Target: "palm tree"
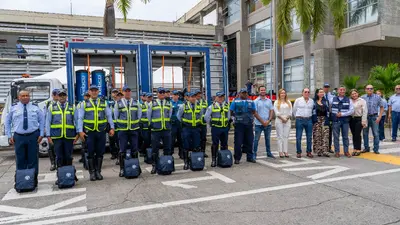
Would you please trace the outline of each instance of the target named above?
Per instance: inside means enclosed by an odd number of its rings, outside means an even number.
[[[385,96],[386,97],[390,97],[394,92],[395,86],[400,83],[400,72],[399,65],[396,63],[389,63],[386,67],[382,66],[376,66],[372,68],[370,74],[368,82],[373,85],[376,90],[382,90]]]
[[[347,0],[278,0],[275,12],[275,26],[277,37],[279,44],[283,46],[289,42],[291,38],[293,30],[291,13],[294,12],[297,18],[297,21],[300,26],[300,30],[303,35],[303,41],[304,51],[303,55],[304,63],[304,82],[303,80],[304,87],[310,87],[311,44],[311,40],[315,41],[318,35],[323,32],[328,10],[332,13],[334,31],[336,37],[340,37],[345,26],[345,15],[347,3]],[[264,5],[270,4],[273,0],[261,0]]]
[[[364,85],[359,85],[358,82],[360,80],[360,76],[354,75],[344,76],[343,86],[346,87],[346,95],[349,96],[352,89],[356,89],[360,94],[361,95],[363,93],[364,89]]]
[[[350,16],[349,20],[350,26],[355,24],[359,24],[359,23],[363,16],[368,16],[364,14],[367,13],[367,9],[372,6],[371,11],[371,15],[377,14],[376,13],[378,9],[378,0],[362,0],[355,2],[354,8],[349,2],[349,9],[350,13],[349,16]]]
[[[128,12],[131,8],[132,2],[132,0],[106,0],[105,10],[104,14],[103,29],[104,36],[110,37],[114,37],[115,35],[115,13],[114,6],[116,2],[118,10],[123,14],[124,21],[126,22]],[[149,0],[141,0],[142,2],[146,4],[147,3],[151,1]]]

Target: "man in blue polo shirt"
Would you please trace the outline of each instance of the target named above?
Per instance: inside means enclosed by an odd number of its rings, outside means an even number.
[[[391,118],[392,124],[392,140],[394,143],[397,139],[397,133],[398,129],[400,126],[400,85],[396,85],[395,89],[395,93],[394,95],[390,97],[388,104],[389,105],[388,116],[388,120],[390,120]]]

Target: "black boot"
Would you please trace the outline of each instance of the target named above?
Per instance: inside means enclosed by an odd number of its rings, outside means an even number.
[[[81,160],[80,158],[79,163],[84,163],[84,162],[85,158],[84,160],[85,156],[85,151],[83,147],[82,146],[81,153]]]
[[[117,157],[115,164],[116,165],[120,165],[120,157]],[[120,152],[119,154],[121,154]]]
[[[201,150],[204,154],[204,157],[206,158],[210,157],[206,154],[205,150],[206,148],[206,139],[204,142],[202,139],[201,144]]]
[[[104,158],[100,157],[98,158],[97,159],[97,160],[95,172],[95,176],[97,180],[103,180],[103,176],[101,175],[101,171],[103,160],[103,159]]]
[[[156,169],[157,159],[158,158],[156,154],[153,153],[152,156],[153,162],[152,163],[152,167],[151,174],[155,174],[156,173]]]
[[[93,158],[89,159],[88,160],[88,168],[90,176],[90,181],[95,181],[96,179],[95,173],[94,160]]]
[[[183,150],[180,146],[179,148],[179,155],[180,159],[183,159],[184,158],[183,154]]]
[[[55,163],[56,157],[54,151],[54,147],[51,147],[50,146],[49,151],[48,153],[51,165],[50,167],[50,171],[54,171],[56,168],[56,161]]]
[[[212,159],[211,167],[216,167],[216,159],[218,147],[217,145],[212,145],[211,149]]]
[[[190,169],[189,168],[189,151],[185,149],[183,151],[184,165],[183,169],[186,170]]]
[[[120,165],[119,163],[120,167],[120,170],[119,177],[124,177],[124,169],[125,163],[124,165],[125,154],[121,153],[120,152],[119,157]]]

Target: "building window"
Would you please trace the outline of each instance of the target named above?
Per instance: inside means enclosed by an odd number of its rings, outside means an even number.
[[[271,27],[271,19],[268,19],[253,25],[249,27],[250,36],[250,40],[251,54],[252,54],[264,51],[272,48]]]
[[[351,27],[353,26],[365,24],[373,22],[376,22],[378,18],[378,0],[348,0],[346,18],[347,16],[347,27]]]
[[[271,71],[270,64],[263,64],[261,65],[255,66],[251,68],[251,73],[250,80],[253,84],[256,90],[258,86],[266,86],[267,90],[267,91],[273,89],[273,84],[271,81]]]
[[[261,1],[259,0],[249,0],[248,3],[248,14],[249,14],[263,7],[263,5]]]
[[[292,35],[290,40],[289,43],[297,42],[302,40],[302,34],[300,30],[300,26],[297,21],[297,17],[294,11],[291,12],[292,24]]]
[[[225,0],[225,4],[227,8],[227,14],[225,20],[225,25],[228,25],[236,21],[240,20],[240,0]]]
[[[304,87],[303,88],[304,72],[304,64],[303,57],[299,57],[299,58],[290,59],[284,61],[284,87],[288,92],[297,93],[301,93],[301,92]],[[314,78],[314,58],[312,55],[311,59],[310,78],[310,89],[313,90],[315,89]]]
[[[48,34],[33,33],[23,32],[7,32],[0,32],[0,58],[11,59],[18,59],[41,60],[50,60],[50,45],[49,41]]]

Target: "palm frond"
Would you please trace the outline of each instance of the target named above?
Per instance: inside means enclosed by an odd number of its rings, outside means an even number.
[[[346,95],[349,95],[352,89],[356,89],[361,95],[363,92],[363,86],[365,85],[359,84],[360,78],[360,76],[356,75],[348,75],[344,77],[343,86],[346,87]]]
[[[119,10],[123,15],[124,22],[128,21],[127,20],[127,17],[128,13],[131,8],[132,0],[118,0],[117,3],[117,7]]]
[[[293,0],[280,0],[278,3],[275,14],[276,14],[276,21],[275,19],[277,36],[279,44],[284,45],[290,41],[292,34],[293,29],[292,26],[292,20],[291,13],[294,7],[294,3]]]
[[[374,86],[376,90],[382,90],[386,97],[387,97],[393,94],[395,86],[400,82],[400,69],[398,64],[396,63],[391,63],[386,66],[387,67],[381,66],[376,66],[372,68],[370,74],[368,82]]]
[[[294,0],[294,4],[296,16],[297,16],[298,22],[300,26],[300,31],[303,33],[307,31],[310,28],[313,14],[313,4],[312,6],[313,1],[307,0]]]
[[[370,5],[372,5],[372,13],[376,13],[378,6],[377,8],[378,3],[377,5],[378,0],[362,0],[357,2],[356,10],[351,13],[350,16],[350,24],[356,24],[360,21],[361,17],[365,11],[367,6]]]
[[[329,8],[333,17],[333,19],[334,31],[337,38],[341,38],[340,37],[345,27],[345,21],[346,15],[345,15],[347,7],[347,0],[328,0]]]
[[[324,30],[324,26],[326,21],[326,5],[324,1],[325,0],[313,0],[313,6],[312,25],[312,35],[313,41],[314,43],[318,35],[319,34]]]

